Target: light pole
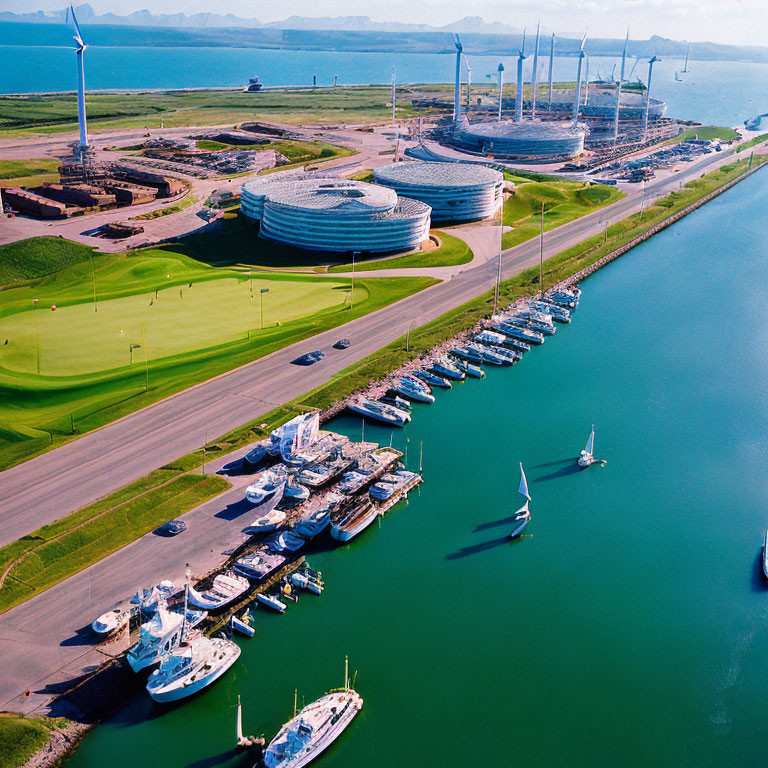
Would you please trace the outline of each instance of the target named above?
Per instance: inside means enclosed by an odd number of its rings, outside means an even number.
[[[263,295],[269,292],[269,288],[260,288],[260,327],[263,331],[264,324],[263,326]]]
[[[36,369],[37,375],[40,375],[40,357],[39,340],[38,325],[36,315],[36,310],[39,299],[35,298],[36,299],[32,299],[33,305],[33,314],[35,331],[36,345]]]
[[[90,258],[91,265],[92,271],[92,277],[93,297],[94,311],[96,312],[98,311],[96,286],[95,267],[93,258],[93,254],[91,251]]]
[[[353,250],[352,259],[352,280],[351,285],[350,306],[350,310],[353,309],[354,303],[354,296],[355,274],[356,256],[358,256],[359,252]]]

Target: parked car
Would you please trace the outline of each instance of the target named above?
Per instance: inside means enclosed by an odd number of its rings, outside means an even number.
[[[291,364],[307,366],[314,364],[325,357],[324,352],[317,350],[305,354],[293,360]]]
[[[344,338],[337,341],[333,346],[336,349],[341,350],[349,348],[351,344],[351,342],[348,338]]]
[[[173,520],[164,524],[157,529],[156,533],[168,537],[175,536],[187,530],[187,524],[181,520]]]

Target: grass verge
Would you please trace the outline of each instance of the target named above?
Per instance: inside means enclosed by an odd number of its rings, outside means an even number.
[[[66,718],[31,717],[9,712],[0,712],[0,763],[0,768],[18,768],[23,765],[48,742],[51,732],[63,729],[68,723]]]

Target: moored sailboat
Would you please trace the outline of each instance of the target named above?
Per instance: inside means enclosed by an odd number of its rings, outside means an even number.
[[[520,462],[520,472],[521,476],[518,491],[525,499],[523,506],[518,509],[515,514],[513,520],[515,527],[510,534],[510,538],[515,538],[521,534],[530,522],[531,518],[529,507],[530,498],[527,481],[522,464]]]

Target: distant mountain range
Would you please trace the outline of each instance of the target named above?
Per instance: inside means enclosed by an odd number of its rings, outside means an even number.
[[[283,21],[265,23],[228,14],[154,14],[147,10],[137,11],[125,16],[110,14],[97,15],[89,4],[82,4],[76,8],[79,23],[89,26],[88,43],[97,46],[222,47],[360,52],[448,53],[454,50],[452,33],[460,33],[465,50],[472,54],[515,55],[521,43],[521,30],[504,24],[487,22],[478,16],[468,16],[445,26],[372,21],[368,16],[323,17],[313,18],[293,16]],[[645,58],[652,56],[683,58],[689,50],[691,60],[768,62],[768,47],[725,45],[704,42],[690,43],[653,36],[646,40],[629,40],[630,57]],[[31,13],[0,12],[0,23],[5,23],[3,33],[5,43],[15,45],[59,45],[71,35],[60,28],[65,22],[65,11],[47,13],[39,11]],[[588,55],[621,56],[624,39],[590,38],[587,44]],[[577,55],[581,39],[557,36],[557,53],[561,56]]]
[[[396,22],[376,22],[365,16],[315,17],[292,16],[282,21],[263,23],[254,18],[243,18],[230,14],[202,13],[187,15],[182,13],[172,14],[154,14],[147,10],[138,11],[122,16],[111,13],[97,15],[92,7],[86,3],[75,8],[79,24],[117,25],[206,29],[211,28],[256,28],[269,29],[390,32],[443,32],[508,34],[521,33],[520,29],[503,24],[487,22],[480,17],[469,16],[447,25],[439,27],[426,24],[412,24]],[[0,12],[0,22],[61,23],[65,20],[66,10],[50,12],[40,11],[29,13]]]

